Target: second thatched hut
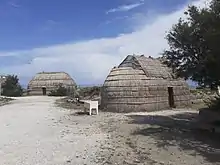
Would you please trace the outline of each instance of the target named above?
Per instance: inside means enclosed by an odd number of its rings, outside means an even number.
[[[70,75],[64,72],[39,72],[41,73],[37,73],[33,79],[29,82],[28,87],[28,95],[47,95],[51,92],[49,91],[55,90],[61,85],[69,90],[69,92],[73,92],[76,88],[76,84],[74,80],[72,79]]]
[[[160,60],[149,57],[142,56],[128,55],[124,60],[118,67],[114,67],[110,72],[106,79],[102,88],[101,97],[101,107],[103,110],[117,112],[125,112],[152,111],[166,109],[175,107],[188,106],[190,103],[190,93],[189,88],[187,84],[184,80],[180,79],[176,79],[175,76],[168,67],[162,64]]]

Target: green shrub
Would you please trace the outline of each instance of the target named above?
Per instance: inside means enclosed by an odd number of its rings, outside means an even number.
[[[15,97],[22,96],[23,92],[23,90],[20,84],[19,85],[19,80],[17,76],[15,75],[8,75],[6,78],[5,82],[2,85],[2,95],[10,97]]]
[[[60,84],[56,90],[54,90],[50,91],[49,96],[67,96],[68,95],[68,91],[67,88],[64,87]]]
[[[79,95],[83,97],[92,96],[99,95],[100,93],[101,87],[97,86],[92,86],[94,87],[85,87],[80,89],[79,91]]]

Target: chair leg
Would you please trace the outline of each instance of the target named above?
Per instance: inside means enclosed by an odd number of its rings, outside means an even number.
[[[98,116],[98,108],[96,108],[96,113]]]
[[[91,116],[92,112],[91,113],[92,109],[90,108],[89,113]]]

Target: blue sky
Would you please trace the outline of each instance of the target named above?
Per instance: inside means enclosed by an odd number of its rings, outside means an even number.
[[[78,84],[102,84],[109,71],[113,66],[118,64],[126,55],[136,53],[142,53],[153,56],[158,56],[161,51],[168,47],[164,39],[165,33],[179,18],[188,4],[193,3],[197,5],[203,5],[204,0],[193,1],[187,0],[96,0],[0,0],[0,74],[9,74],[13,73],[18,74],[23,84],[26,84],[34,74],[40,71],[66,71],[75,79]]]

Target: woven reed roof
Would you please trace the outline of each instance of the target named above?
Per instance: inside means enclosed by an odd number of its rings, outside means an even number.
[[[62,84],[66,86],[75,86],[76,84],[74,80],[70,77],[70,75],[64,72],[39,72],[41,73],[37,73],[33,79],[29,82],[28,86],[31,87],[40,87],[45,86],[47,87],[56,86],[60,84]]]
[[[145,73],[147,77],[153,77],[158,78],[171,79],[175,76],[174,75],[171,70],[171,69],[164,65],[164,63],[163,65],[159,59],[157,59],[150,57],[146,57],[142,55],[141,56],[133,55],[128,55],[125,59],[119,66],[120,67],[124,67],[129,66],[134,68],[135,69],[142,69]]]

